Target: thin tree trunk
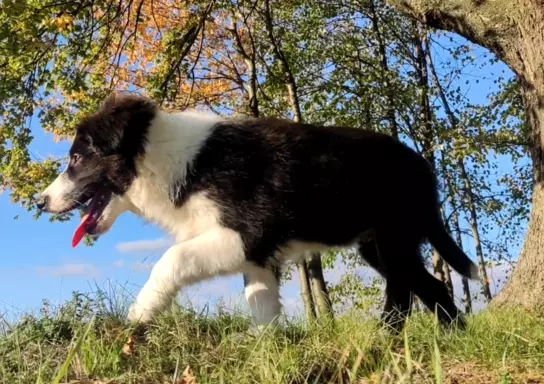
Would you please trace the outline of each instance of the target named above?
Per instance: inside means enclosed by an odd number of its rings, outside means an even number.
[[[448,289],[448,291],[451,297],[454,298],[454,289],[452,280],[451,275],[451,270],[448,264],[447,263],[443,263],[443,271],[444,275],[445,283]]]
[[[462,283],[464,299],[465,309],[465,313],[472,313],[472,301],[468,279],[466,277],[462,277]],[[452,221],[458,245],[463,249],[462,240],[462,236],[460,228],[459,219],[459,214],[457,210],[454,210],[452,217]],[[452,192],[450,189],[450,193]]]
[[[473,234],[480,271],[479,271],[481,279],[482,289],[482,293],[487,301],[491,301],[492,297],[489,285],[486,268],[484,255],[483,254],[483,249],[481,243],[479,231],[477,214],[472,187],[463,161],[460,158],[457,162],[461,175],[467,200],[469,210],[471,230]]]
[[[273,28],[272,17],[269,0],[265,0],[265,10],[264,12],[265,24],[269,39],[270,40],[275,58],[279,65],[283,73],[284,78],[284,82],[288,91],[289,103],[293,113],[293,120],[297,122],[302,122],[302,116],[298,96],[296,82],[290,69],[288,61],[282,51],[275,37]]]
[[[426,49],[428,45],[427,42],[427,33],[426,29],[421,30],[418,24],[414,21],[414,40],[416,61],[415,65],[420,95],[420,119],[422,130],[422,145],[423,155],[436,171],[436,162],[434,150],[435,140],[435,136],[432,124],[432,113],[429,100],[429,92],[428,69]],[[438,252],[433,247],[432,264],[435,277],[446,284],[453,298],[453,288],[448,268],[444,261]]]
[[[452,214],[453,232],[449,225],[448,221],[444,216],[444,220],[447,229],[451,236],[455,232],[457,242],[460,248],[463,250],[462,237],[459,221],[459,213],[456,208],[455,199],[455,192],[452,185],[452,177],[445,177],[448,196],[448,200],[452,209]],[[463,276],[462,281],[463,293],[464,297],[463,301],[465,305],[465,313],[472,313],[472,303],[469,284],[467,278]],[[446,163],[444,157],[445,152],[441,152],[443,153],[441,164],[442,164],[442,171],[443,175],[447,175]],[[453,298],[453,284],[450,275],[450,282],[452,285],[452,289],[451,293]],[[433,72],[432,60],[429,60],[431,69]],[[442,211],[442,215],[445,216],[444,211]]]
[[[451,271],[449,266],[442,258],[442,269],[441,273],[443,276],[442,278],[446,286],[451,297],[454,298],[454,289],[452,280],[451,275]],[[447,222],[444,210],[442,207],[441,212],[442,216],[447,229],[451,235],[451,231]]]
[[[389,121],[391,134],[394,138],[399,139],[399,131],[396,119],[396,110],[394,94],[394,90],[393,90],[389,80],[389,67],[385,43],[379,27],[380,25],[379,17],[376,10],[375,0],[370,0],[370,6],[371,14],[370,16],[373,30],[377,38],[380,61],[382,80],[383,83],[386,88],[386,94],[388,99],[387,114],[387,118]]]
[[[485,266],[485,259],[480,239],[477,211],[472,187],[463,159],[457,159],[456,164],[460,172],[469,211],[471,228],[473,234],[480,271],[481,282],[482,286],[482,293],[488,302],[492,299],[487,273]],[[452,130],[458,129],[458,121],[451,108],[448,101],[444,90],[436,72],[430,53],[428,53],[432,78],[438,91],[444,109]]]
[[[284,80],[288,93],[289,101],[293,114],[293,120],[296,122],[302,122],[302,115],[298,95],[296,81],[290,68],[289,63],[275,37],[272,20],[273,20],[269,0],[266,0],[264,12],[265,26],[276,59],[283,73]],[[309,266],[305,260],[298,265],[300,277],[302,282],[302,274],[301,270],[309,272],[308,278],[310,282],[309,289],[316,287],[320,289],[312,291],[314,297],[319,306],[319,315],[324,316],[328,314],[332,314],[332,309],[331,302],[326,289],[323,272],[321,258],[320,254],[313,254]]]
[[[312,291],[316,308],[317,317],[322,317],[333,316],[332,310],[332,306],[323,273],[321,258],[319,253],[314,253],[310,256],[310,260],[308,264],[309,277],[312,285]]]
[[[437,251],[433,248],[432,256],[432,260],[434,276],[439,280],[445,283],[451,296],[452,294],[452,289],[451,282],[447,279],[445,271],[445,265],[444,261]]]
[[[257,74],[255,52],[255,47],[253,44],[253,38],[251,32],[251,28],[246,23],[247,30],[249,31],[250,39],[252,46],[249,51],[243,44],[238,31],[235,20],[239,17],[232,11],[233,20],[231,26],[230,31],[236,43],[235,47],[237,51],[242,57],[249,73],[249,81],[247,90],[248,94],[248,108],[252,117],[259,117],[259,107],[257,95]],[[243,16],[239,18],[246,20]]]
[[[298,268],[300,282],[301,286],[301,296],[303,300],[306,316],[309,322],[312,323],[316,318],[315,304],[314,304],[309,277],[308,267],[307,263],[304,261],[296,265]]]

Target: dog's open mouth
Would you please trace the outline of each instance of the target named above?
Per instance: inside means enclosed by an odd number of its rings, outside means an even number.
[[[86,234],[93,235],[95,233],[99,220],[105,208],[111,199],[112,193],[106,189],[100,187],[92,196],[89,201],[87,212],[83,217],[79,225],[74,234],[72,241],[72,247],[76,247]]]

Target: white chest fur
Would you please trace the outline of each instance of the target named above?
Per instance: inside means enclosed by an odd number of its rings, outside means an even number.
[[[195,237],[219,225],[219,210],[216,203],[206,197],[205,193],[201,192],[191,196],[187,200],[181,207],[177,207],[169,200],[167,192],[162,184],[158,183],[154,183],[149,180],[138,178],[133,184],[127,194],[134,205],[138,210],[140,215],[148,221],[155,223],[161,227],[175,238],[178,243]]]
[[[186,112],[177,114],[169,114],[159,113],[150,128],[145,154],[137,163],[137,170],[138,176],[127,192],[127,196],[143,218],[160,226],[174,237],[178,243],[188,240],[214,227],[219,225],[219,210],[216,203],[206,197],[205,193],[198,193],[189,197],[181,207],[176,207],[169,197],[169,188],[174,180],[183,184],[185,180],[188,164],[191,163],[209,135],[215,123],[219,120],[217,116]]]

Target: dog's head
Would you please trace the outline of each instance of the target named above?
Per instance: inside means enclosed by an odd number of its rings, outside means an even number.
[[[148,99],[131,95],[112,95],[106,100],[98,111],[77,124],[75,137],[69,152],[69,162],[66,169],[40,194],[38,201],[38,208],[46,212],[58,214],[68,212],[88,203],[88,209],[84,229],[86,233],[95,236],[107,231],[119,215],[128,209],[127,202],[123,196],[136,176],[136,159],[144,153],[148,129],[156,113],[156,105]]]

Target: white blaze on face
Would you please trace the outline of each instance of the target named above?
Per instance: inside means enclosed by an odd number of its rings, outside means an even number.
[[[52,213],[58,213],[68,209],[76,203],[74,201],[76,189],[76,184],[71,180],[66,171],[63,171],[42,193],[40,196],[47,199],[47,210]]]

